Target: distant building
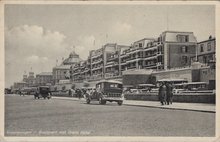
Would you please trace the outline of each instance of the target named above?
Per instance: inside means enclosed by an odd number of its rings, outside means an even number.
[[[41,73],[36,75],[36,84],[39,86],[43,86],[48,84],[52,84],[52,81],[53,77],[52,72],[43,72]]]
[[[61,64],[61,65],[54,67],[53,70],[52,75],[53,73],[53,84],[55,84],[59,82],[59,80],[63,80],[67,79],[69,80],[71,76],[70,74],[70,70],[71,66],[76,64],[82,60],[80,59],[78,53],[77,55],[74,51],[70,53],[69,57],[64,60]]]
[[[36,81],[35,76],[34,77],[34,72],[29,72],[29,76],[27,78],[27,86],[30,87],[36,86],[36,83],[35,85]]]
[[[27,83],[25,82],[14,82],[13,89],[14,90],[19,90],[23,88],[23,87],[27,87]]]

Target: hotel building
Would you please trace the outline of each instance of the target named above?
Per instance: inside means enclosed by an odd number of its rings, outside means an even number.
[[[190,66],[191,62],[191,58],[196,55],[196,50],[197,42],[193,32],[185,32],[169,31],[165,31],[157,38],[145,38],[134,42],[131,46],[127,46],[115,44],[105,44],[102,48],[95,50],[90,51],[90,54],[87,60],[81,63],[76,66],[72,66],[73,76],[73,82],[77,82],[85,80],[91,81],[95,80],[117,78],[121,78],[124,71],[140,69],[144,69],[165,70],[174,68],[178,68]],[[83,73],[86,72],[86,74]]]
[[[43,72],[36,75],[36,85],[40,86],[49,85],[50,84],[51,86],[53,79],[52,81],[53,77],[52,72]]]

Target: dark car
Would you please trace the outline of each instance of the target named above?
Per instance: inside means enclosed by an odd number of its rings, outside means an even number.
[[[50,99],[51,97],[51,92],[49,87],[47,86],[42,86],[38,87],[38,88],[34,96],[35,100],[37,97],[38,99],[42,98],[47,99],[45,98]]]
[[[85,94],[86,100],[87,103],[89,104],[92,100],[99,101],[99,104],[106,104],[107,101],[112,102],[116,102],[119,104],[117,105],[122,105],[124,98],[122,91],[123,87],[121,82],[117,81],[109,80],[103,80],[105,81],[100,81],[100,82],[96,84],[96,86],[95,90],[90,91],[90,92]]]

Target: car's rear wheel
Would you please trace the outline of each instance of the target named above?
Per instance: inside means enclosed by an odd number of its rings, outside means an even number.
[[[120,105],[120,107],[123,103],[123,101],[118,101],[118,105]]]
[[[90,99],[87,98],[86,101],[87,104],[90,104]]]

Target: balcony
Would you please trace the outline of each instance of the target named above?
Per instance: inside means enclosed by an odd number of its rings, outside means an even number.
[[[91,57],[91,59],[98,58],[104,55],[103,54],[102,52],[99,53]]]
[[[130,69],[135,69],[137,67],[135,66],[131,66],[126,68],[129,70]]]
[[[105,78],[112,78],[119,77],[119,73],[105,73]]]
[[[157,49],[157,46],[153,46],[149,47],[145,47],[143,51],[148,51]]]
[[[113,55],[108,58],[107,60],[110,61],[120,58],[119,57],[118,53],[117,55]]]
[[[130,58],[132,59],[128,59],[126,62],[126,63],[139,61],[144,59],[142,58]]]
[[[132,54],[138,52],[142,52],[143,50],[144,49],[140,47],[138,48],[131,49],[126,53],[128,54]]]
[[[144,58],[145,62],[147,60],[151,60],[156,58],[158,57],[154,55],[154,56]]]
[[[151,57],[159,55],[156,53],[152,53],[154,54],[148,54],[144,56],[144,58],[148,58]]]
[[[105,68],[115,66],[120,65],[116,62],[108,62],[105,66]]]
[[[91,69],[94,70],[98,70],[103,68],[103,65],[99,66],[97,66]]]
[[[93,61],[92,62],[91,64],[97,64],[103,61],[103,59],[101,58]]]
[[[103,79],[102,74],[94,74],[87,79],[89,80],[98,80]]]

